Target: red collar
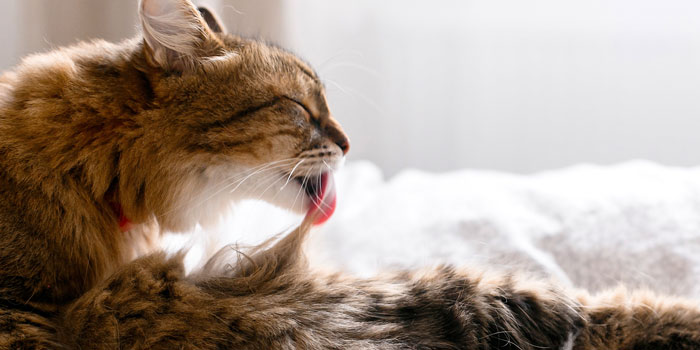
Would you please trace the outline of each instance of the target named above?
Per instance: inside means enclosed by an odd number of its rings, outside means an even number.
[[[133,224],[127,217],[122,214],[119,218],[119,226],[121,231],[124,232],[128,231],[132,228]]]
[[[125,232],[131,229],[133,225],[133,223],[126,217],[120,204],[114,204],[113,207],[115,213],[118,218],[118,223],[119,227],[122,232]]]

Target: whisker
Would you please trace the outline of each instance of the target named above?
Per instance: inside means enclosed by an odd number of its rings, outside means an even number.
[[[298,199],[298,198],[302,191],[304,191],[306,183],[308,179],[308,176],[311,170],[311,168],[308,168],[304,176],[299,190],[296,195],[292,205],[292,208],[294,208]]]
[[[351,93],[344,88],[341,84],[331,79],[325,78],[323,81],[331,84],[341,92],[347,95],[351,95]]]
[[[334,169],[324,160],[321,161],[326,165],[326,166],[329,170],[330,172],[334,172]]]
[[[280,191],[284,189],[290,181],[292,177],[294,172],[297,168],[299,166],[307,159],[305,158],[298,162],[291,171],[285,183],[280,189]]]
[[[294,173],[299,166],[306,160],[308,160],[305,158],[295,165],[288,176],[286,181],[283,186],[280,187],[277,192],[272,198],[273,202],[277,197],[287,186],[292,178]]]
[[[331,173],[334,173],[334,169],[332,169],[328,163],[324,160],[321,161],[324,163]],[[329,210],[333,208],[332,207],[324,202],[325,201],[321,201],[322,205],[328,208]],[[323,170],[321,169],[319,171],[322,175]],[[319,177],[320,179],[320,176]],[[324,213],[325,215],[325,212]]]
[[[269,180],[278,177],[283,180],[284,176],[285,175],[280,174],[280,172],[272,172],[271,174],[267,174],[263,177],[259,177],[259,182],[256,186],[249,190],[252,194],[257,193],[258,188],[265,185]],[[265,189],[267,190],[270,186],[275,184],[279,179],[274,181]],[[262,195],[259,196],[262,197]]]
[[[339,62],[331,64],[323,68],[326,74],[338,68],[353,68],[379,79],[385,78],[376,70],[364,65],[354,62],[348,61],[343,62]]]
[[[283,168],[287,166],[292,163],[283,163],[285,164],[270,165],[269,164],[267,168],[259,169],[245,176],[240,176],[239,178],[229,182],[229,183],[219,189],[215,191],[213,195],[208,198],[211,198],[232,186],[236,185],[236,188],[235,188],[229,192],[232,193],[239,187],[247,180],[253,176],[263,174],[267,172],[272,172],[277,171],[277,169]]]
[[[351,50],[345,49],[340,51],[334,55],[330,57],[318,65],[318,67],[319,71],[323,73],[328,64],[332,62],[334,60],[342,56],[346,55],[350,56],[354,56],[360,59],[364,59],[365,57],[363,53],[361,51],[357,50]]]
[[[224,7],[223,5],[223,10],[231,10],[235,13],[239,15],[245,15],[246,13],[237,9],[237,8],[232,5],[225,5]]]
[[[234,179],[233,177],[229,179],[227,184],[216,190],[214,194],[217,194],[226,189],[230,187],[235,185],[239,186],[243,184],[245,181],[254,176],[263,174],[269,172],[275,171],[278,169],[286,167],[289,163],[281,164],[271,166],[266,167],[268,168],[259,169],[246,175],[244,174],[239,174],[242,175]],[[235,191],[235,189],[230,191],[231,193]]]
[[[325,198],[325,193],[323,193],[323,197],[321,192],[318,192],[313,195],[315,195],[318,202],[319,203],[318,208],[324,216],[327,214],[324,208],[325,206],[329,209],[331,208],[330,206],[326,204],[324,200]],[[317,183],[317,188],[321,188],[322,185],[321,181],[323,170],[322,168],[319,168],[319,175],[316,179]]]
[[[220,181],[220,182],[213,186],[215,188],[223,184],[228,182],[237,177],[243,178],[244,174],[249,172],[254,173],[258,171],[261,171],[274,165],[276,166],[283,165],[287,164],[278,164],[284,162],[290,162],[296,159],[294,158],[288,158],[284,159],[266,163],[234,174]],[[227,184],[222,190],[234,183],[239,180],[236,180],[231,183]],[[218,192],[214,194],[218,194]]]
[[[278,175],[278,179],[274,181],[271,182],[260,194],[258,199],[261,200],[264,195],[273,185],[277,184],[277,182],[285,178],[281,175]]]
[[[349,87],[345,87],[342,91],[347,94],[366,103],[366,104],[374,109],[374,110],[382,115],[386,115],[387,114],[383,107],[382,107],[376,102],[372,99],[360,91],[354,88]]]
[[[217,183],[214,187],[215,188],[237,177],[241,177],[248,172],[253,172],[247,176],[242,180],[240,180],[241,183],[255,174],[269,169],[288,165],[284,162],[291,162],[296,160],[296,158],[288,158],[266,163],[255,167],[238,172]],[[188,207],[187,212],[189,212],[197,208],[220,193],[227,188],[239,181],[238,179],[233,182],[228,184],[217,190],[212,194],[194,204]],[[182,203],[167,211],[162,214],[164,216],[172,215],[176,211],[184,207],[189,203],[182,202]]]
[[[240,187],[242,183],[252,176],[257,174],[258,173],[262,171],[262,170],[255,173],[253,173],[247,176],[239,183],[238,184],[235,188],[230,191],[230,193],[232,193]]]

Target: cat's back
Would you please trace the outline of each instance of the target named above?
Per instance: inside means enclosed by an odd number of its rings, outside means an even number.
[[[4,105],[9,97],[12,87],[16,79],[16,74],[13,72],[5,72],[0,75],[0,106]]]
[[[13,69],[0,76],[0,151],[6,155],[5,159],[0,161],[0,165],[10,168],[23,164],[48,164],[53,169],[69,168],[78,156],[80,141],[89,142],[95,138],[104,138],[94,132],[110,120],[127,118],[139,112],[129,106],[143,106],[143,98],[149,97],[144,79],[135,63],[139,50],[139,43],[134,39],[115,44],[100,40],[96,40],[29,56]]]
[[[93,88],[92,92],[97,93],[110,90],[110,79],[103,79],[114,74],[112,67],[116,65],[125,65],[133,52],[136,44],[133,40],[125,41],[117,44],[99,40],[87,42],[80,42],[74,45],[60,48],[46,52],[33,54],[26,57],[15,67],[0,76],[0,105],[4,110],[13,107],[7,104],[14,101],[19,103],[18,107],[25,107],[29,104],[33,105],[44,99],[51,99],[54,104],[58,100],[67,100],[74,96],[66,93],[71,89],[76,90],[89,87]],[[103,90],[95,89],[95,85],[102,86]]]

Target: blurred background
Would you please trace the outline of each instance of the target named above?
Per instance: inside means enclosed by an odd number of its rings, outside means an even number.
[[[331,108],[353,140],[350,159],[370,159],[389,175],[408,167],[437,171],[465,168],[484,168],[526,173],[584,162],[607,164],[633,159],[646,159],[669,165],[700,165],[700,20],[700,2],[689,0],[650,1],[646,0],[500,0],[353,0],[214,0],[200,1],[219,13],[231,32],[255,36],[281,44],[308,60],[326,82]],[[0,70],[16,65],[22,56],[89,38],[123,39],[137,34],[137,0],[2,0],[0,20]]]
[[[326,82],[330,107],[352,139],[351,163],[338,173],[339,210],[311,241],[312,260],[367,275],[387,267],[424,266],[438,262],[513,268],[553,276],[568,285],[597,290],[621,284],[700,298],[700,167],[684,169],[628,160],[643,159],[674,166],[700,166],[700,3],[696,0],[351,0],[198,0],[219,13],[231,32],[262,38],[282,45],[308,60]],[[0,70],[16,65],[22,56],[95,37],[115,41],[138,35],[137,0],[0,0]],[[261,203],[241,203],[219,229],[197,227],[209,235],[170,235],[165,245],[172,251],[191,246],[186,265],[191,269],[227,243],[255,244],[298,223],[298,217]],[[438,172],[465,168],[478,169],[442,174],[400,170],[409,168]],[[612,166],[581,165],[557,171],[544,171],[581,163],[620,164]],[[479,169],[538,174],[528,177]]]

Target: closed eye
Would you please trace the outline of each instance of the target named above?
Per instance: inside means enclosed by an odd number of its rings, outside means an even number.
[[[280,102],[280,98],[275,98],[268,101],[262,103],[239,111],[228,117],[228,118],[207,123],[203,123],[199,126],[202,132],[207,132],[211,129],[220,128],[225,126],[232,122],[265,109],[273,107]]]
[[[307,106],[303,103],[302,102],[295,99],[287,96],[284,96],[282,97],[300,106],[305,111],[309,118],[311,120],[315,119],[314,115],[313,114]]]
[[[302,108],[305,113],[307,121],[316,124],[318,123],[311,112],[308,107],[301,102],[293,98],[286,96],[280,96],[259,104],[244,109],[237,112],[225,119],[202,123],[198,126],[202,133],[206,133],[214,129],[222,128],[230,123],[268,108],[271,108],[275,106],[283,100],[287,100],[292,102]]]

